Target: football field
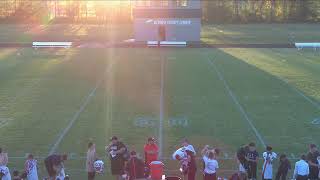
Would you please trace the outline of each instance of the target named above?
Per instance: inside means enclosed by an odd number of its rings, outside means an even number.
[[[0,146],[9,152],[9,166],[11,170],[15,169],[22,170],[26,154],[33,153],[40,163],[40,177],[46,176],[42,158],[53,152],[68,153],[70,158],[66,163],[66,171],[74,179],[85,179],[85,159],[87,143],[90,139],[96,143],[98,155],[106,161],[106,172],[97,179],[110,179],[109,164],[104,148],[112,135],[117,135],[132,150],[136,150],[142,155],[143,146],[148,136],[155,136],[159,145],[161,157],[165,163],[167,174],[177,174],[178,164],[170,159],[171,155],[179,146],[182,138],[187,137],[197,150],[199,156],[201,148],[207,144],[221,149],[219,175],[226,177],[237,168],[234,158],[235,151],[240,145],[250,142],[256,142],[260,156],[266,145],[271,145],[278,154],[285,153],[291,158],[292,164],[300,154],[306,152],[308,143],[320,144],[320,52],[311,50],[283,49],[254,49],[228,48],[224,49],[152,48],[131,48],[83,49],[79,48],[58,50],[36,50],[29,48],[2,48],[0,52]],[[201,177],[199,160],[198,180]]]

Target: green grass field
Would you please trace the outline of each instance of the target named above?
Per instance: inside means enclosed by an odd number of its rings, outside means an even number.
[[[167,159],[178,145],[181,138],[188,137],[198,150],[206,144],[222,148],[220,175],[227,176],[236,166],[233,156],[235,151],[241,144],[253,141],[258,144],[260,153],[263,149],[263,143],[272,145],[277,153],[285,152],[290,156],[298,157],[302,152],[306,152],[308,143],[319,143],[319,123],[311,124],[313,120],[320,117],[320,78],[320,69],[319,52],[291,49],[106,49],[75,49],[65,50],[1,49],[0,68],[0,77],[1,85],[0,92],[1,106],[0,113],[1,127],[0,131],[1,145],[10,153],[10,168],[22,169],[25,154],[31,152],[39,157],[39,161],[51,151],[68,152],[72,158],[66,163],[68,174],[79,179],[84,179],[85,155],[87,142],[92,139],[96,142],[99,155],[105,159],[104,147],[111,135],[117,135],[131,148],[141,152],[147,136],[160,137],[159,126],[162,126],[162,152],[168,169],[175,169],[176,163]],[[109,177],[107,173],[98,179]],[[41,177],[45,171],[41,166]]]
[[[256,44],[267,43],[271,43],[282,44],[298,42],[319,42],[320,38],[319,34],[320,24],[236,24],[215,25],[203,25],[201,35],[201,41],[210,44],[220,44],[225,43],[229,44],[250,43]],[[125,40],[133,38],[133,27],[127,24],[117,25],[98,25],[76,24],[53,24],[33,25],[19,24],[21,25],[13,24],[1,24],[0,29],[0,42],[7,42],[29,43],[33,41],[47,40],[54,41],[76,41],[116,41]],[[112,33],[112,38],[105,35],[111,33]]]
[[[106,161],[106,173],[96,179],[110,179],[108,159],[103,147],[109,143],[110,136],[118,135],[128,147],[141,153],[147,137],[154,136],[158,138],[166,168],[167,174],[177,174],[177,163],[169,159],[174,150],[178,147],[182,138],[187,137],[199,152],[204,145],[208,144],[221,148],[219,176],[228,177],[237,167],[234,157],[236,149],[241,145],[252,141],[256,143],[261,155],[264,144],[272,145],[278,154],[285,153],[294,161],[302,153],[307,152],[307,144],[312,143],[320,144],[320,57],[320,51],[289,49],[205,49],[167,48],[163,49],[151,48],[65,49],[61,50],[43,49],[36,50],[29,48],[1,48],[0,53],[0,146],[9,152],[9,168],[22,170],[26,153],[34,153],[40,164],[40,178],[46,175],[43,165],[43,158],[51,152],[67,152],[71,158],[66,163],[66,171],[74,179],[85,179],[85,161],[86,147],[89,140],[96,142],[98,155]],[[203,35],[203,41],[221,43],[288,43],[284,34],[275,34],[274,40],[266,37],[273,37],[265,31],[258,37],[244,36],[241,40],[222,35],[220,41]],[[304,27],[300,25],[296,28],[299,39],[317,40],[319,34],[318,30],[311,30],[304,35]],[[113,32],[105,37],[118,41],[123,36]],[[15,32],[10,37],[1,36],[1,42],[11,42]],[[223,32],[236,30],[231,27],[224,26]],[[4,33],[5,26],[0,26],[0,33]],[[291,29],[294,25],[289,25],[283,29]],[[197,179],[201,179],[200,166]],[[309,25],[310,30],[318,25]],[[208,30],[207,34],[214,33]]]

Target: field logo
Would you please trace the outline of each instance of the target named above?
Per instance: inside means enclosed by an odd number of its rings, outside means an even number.
[[[320,118],[317,118],[315,119],[311,122],[313,125],[320,125]]]
[[[176,117],[172,118],[169,118],[169,119],[168,123],[170,127],[187,127],[189,126],[189,122],[187,118],[185,117]]]
[[[144,22],[147,24],[153,23],[153,19],[149,19]]]
[[[145,128],[148,127],[155,127],[156,123],[156,120],[154,118],[146,117],[137,117],[139,118],[135,119],[134,124],[134,126],[139,127]]]

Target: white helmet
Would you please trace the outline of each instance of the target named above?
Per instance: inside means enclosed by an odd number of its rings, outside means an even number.
[[[102,160],[98,160],[94,162],[94,166],[95,172],[100,173],[98,174],[103,173],[104,169],[104,162]]]

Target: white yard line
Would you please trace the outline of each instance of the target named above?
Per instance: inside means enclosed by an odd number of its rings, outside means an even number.
[[[166,59],[164,58],[162,59],[161,60],[161,78],[160,95],[160,107],[159,114],[160,112],[159,119],[159,126],[158,133],[159,151],[159,156],[160,160],[162,158],[163,150],[163,130],[164,112],[164,67],[165,69],[164,65]]]
[[[225,88],[227,91],[227,92],[234,103],[238,108],[241,113],[255,134],[256,137],[263,146],[266,147],[266,144],[261,135],[248,116],[246,112],[242,106],[239,102],[236,96],[232,91],[229,86],[221,72],[218,69],[214,63],[214,62],[209,59],[207,59],[207,60],[211,66],[217,74],[219,78],[223,83]]]
[[[72,127],[75,122],[79,117],[80,115],[84,110],[89,103],[92,98],[95,95],[96,91],[104,79],[104,77],[100,80],[99,80],[95,87],[94,87],[86,97],[78,111],[76,112],[70,120],[69,123],[63,130],[59,135],[54,144],[51,148],[49,152],[49,155],[54,153],[58,147],[65,136],[69,131]]]
[[[289,84],[289,82],[285,79],[281,77],[278,77],[278,79],[284,83],[293,90],[299,95],[302,97],[311,104],[317,109],[320,110],[320,104],[319,104],[311,99],[298,89],[295,87]]]

